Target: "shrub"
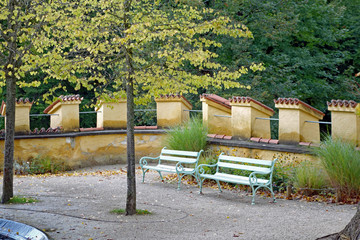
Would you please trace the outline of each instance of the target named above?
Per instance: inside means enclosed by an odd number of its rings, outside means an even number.
[[[360,152],[355,149],[355,145],[338,139],[332,139],[328,136],[323,143],[322,146],[315,150],[315,154],[319,157],[324,168],[329,176],[331,183],[334,187],[338,189],[339,199],[341,201],[345,201],[350,198],[360,198]]]
[[[64,171],[68,170],[67,169],[65,165],[60,163],[55,162],[54,160],[49,157],[44,157],[38,156],[26,162],[17,162],[16,160],[14,164],[15,174],[37,174],[52,173],[56,173]]]
[[[328,188],[330,183],[329,182],[327,174],[319,162],[307,161],[302,161],[295,169],[293,182],[294,180],[294,186],[301,189],[305,189],[317,191],[323,189]]]
[[[186,122],[182,125],[175,127],[166,132],[169,134],[166,140],[165,146],[171,149],[179,150],[192,151],[196,151],[205,150],[207,142],[207,128],[203,124],[201,119],[197,118],[192,118]]]

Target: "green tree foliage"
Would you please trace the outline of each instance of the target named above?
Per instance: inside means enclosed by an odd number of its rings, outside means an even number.
[[[196,93],[199,88],[215,87],[228,89],[235,87],[242,87],[239,78],[249,70],[243,67],[231,69],[218,63],[214,60],[218,55],[213,50],[223,46],[215,39],[211,39],[208,35],[219,36],[228,36],[233,38],[246,37],[252,37],[251,32],[244,25],[232,23],[229,18],[216,14],[213,10],[189,5],[180,1],[172,2],[144,0],[140,1],[114,0],[109,1],[84,0],[73,2],[59,15],[64,17],[54,29],[59,29],[53,31],[54,38],[60,41],[55,50],[59,54],[50,60],[55,76],[68,80],[76,85],[76,89],[84,87],[92,91],[97,84],[106,86],[100,91],[95,91],[95,94],[109,100],[107,95],[111,94],[114,98],[127,96],[128,112],[128,140],[127,144],[128,158],[128,183],[127,214],[134,214],[136,209],[135,186],[135,164],[133,138],[133,94],[137,103],[147,103],[153,98],[163,94],[180,93],[178,94]],[[262,66],[252,64],[252,70],[262,70]]]
[[[236,21],[240,21],[249,27],[254,35],[254,39],[246,39],[230,40],[222,37],[221,42],[224,46],[219,56],[222,62],[230,66],[247,65],[253,62],[263,62],[267,70],[260,73],[251,73],[244,77],[244,83],[251,85],[251,90],[243,89],[233,90],[221,95],[249,95],[268,104],[273,105],[272,100],[279,97],[296,97],[322,110],[326,110],[326,101],[337,98],[348,99],[355,99],[349,91],[349,81],[352,77],[357,67],[354,62],[359,53],[359,29],[358,12],[359,1],[346,1],[353,3],[349,4],[343,1],[330,1],[316,0],[312,1],[246,0],[236,0],[232,1],[213,1],[211,5],[216,9]],[[343,43],[347,43],[346,48]]]

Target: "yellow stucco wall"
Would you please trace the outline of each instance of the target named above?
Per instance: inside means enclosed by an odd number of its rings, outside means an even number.
[[[206,99],[202,99],[203,122],[207,125],[209,133],[211,134],[215,134],[232,135],[231,118],[214,116],[214,115],[218,115],[227,116],[231,117],[231,109],[229,109],[219,104],[213,102]]]
[[[360,117],[355,114],[355,112],[338,111],[336,112],[332,112],[331,114],[332,130],[332,136],[335,138],[339,138],[356,143],[358,146],[360,143]]]
[[[295,109],[280,109],[279,112],[279,140],[283,142],[289,142],[291,143],[296,142],[300,142],[300,128],[299,124],[300,114],[299,110]]]
[[[127,105],[126,101],[121,101],[123,102],[109,103],[103,103],[97,111],[97,128],[113,129],[126,128],[127,120]]]
[[[264,118],[268,118],[273,115],[273,113],[260,108],[257,104],[251,103],[234,103],[236,104],[231,103],[232,107],[231,111],[232,115],[231,122],[232,120],[232,135],[244,139],[248,139],[254,137],[271,138],[270,121],[266,120],[256,119],[258,117]]]
[[[56,162],[63,163],[68,167],[75,168],[89,166],[122,163],[126,163],[126,134],[105,134],[103,135],[92,135],[72,137],[42,138],[18,139],[15,140],[15,152],[14,159],[19,162],[26,161],[39,156],[42,157],[49,157]],[[142,156],[158,156],[163,146],[165,134],[135,134],[135,149],[137,162]],[[0,140],[0,159],[4,159],[4,140]],[[3,161],[0,161],[1,169],[3,166]]]
[[[180,97],[173,97],[169,98],[163,98],[155,99],[157,107],[157,126],[162,127],[170,127],[178,125],[185,121],[189,119],[189,112],[183,110],[191,110],[192,106],[186,101]]]
[[[305,142],[320,143],[320,128],[319,123],[315,123],[305,122],[308,121],[318,121],[321,119],[314,117],[314,116],[307,113],[308,112],[301,111],[300,114],[300,140],[301,142]]]
[[[20,133],[28,133],[30,130],[30,121],[29,116],[30,112],[31,104],[16,104],[15,111],[15,132]]]

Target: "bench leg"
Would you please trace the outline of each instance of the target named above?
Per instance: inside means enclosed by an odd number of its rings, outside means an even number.
[[[259,187],[258,187],[254,189],[254,187],[255,186],[251,185],[252,191],[252,201],[251,205],[255,205],[255,201],[256,191],[257,191]]]
[[[145,169],[142,169],[143,173],[142,183],[143,182],[144,184],[145,174],[149,169],[143,170]]]
[[[162,181],[163,181],[163,179],[162,175],[160,171],[158,171],[159,174]]]
[[[218,186],[219,191],[222,192],[221,185],[220,187],[220,183],[217,179],[216,181]]]
[[[270,190],[273,198],[273,202],[276,203],[276,199],[274,194],[272,185],[271,184],[269,190]]]
[[[179,173],[178,177],[179,181],[178,179],[178,186],[177,190],[180,190],[181,181],[183,177],[184,175],[185,177],[185,174],[181,175]]]
[[[199,190],[199,194],[202,194],[202,189],[203,181],[206,179],[201,179],[199,176],[199,182],[198,182],[200,189]]]

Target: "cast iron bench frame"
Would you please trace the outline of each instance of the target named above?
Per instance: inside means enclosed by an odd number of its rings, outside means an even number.
[[[146,172],[150,170],[154,170],[158,172],[162,181],[163,179],[161,172],[165,172],[176,173],[178,177],[178,190],[180,190],[181,179],[186,175],[191,175],[195,177],[198,183],[199,182],[196,173],[196,169],[200,156],[203,151],[202,149],[198,152],[189,151],[173,150],[168,149],[164,147],[161,152],[159,157],[154,158],[150,157],[142,157],[139,162],[143,175],[142,182],[144,182]],[[149,165],[147,160],[154,160],[152,161],[158,160],[157,165]]]
[[[201,164],[197,167],[196,172],[198,176],[200,189],[200,195],[202,192],[202,186],[205,179],[211,179],[216,181],[220,192],[222,192],[221,187],[219,181],[243,185],[247,185],[251,186],[252,190],[252,205],[256,204],[255,203],[255,199],[256,191],[261,187],[269,189],[271,193],[273,198],[273,202],[277,202],[276,201],[273,190],[272,183],[272,177],[274,169],[275,162],[279,159],[271,160],[263,160],[239,157],[228,156],[221,153],[218,158],[218,163],[210,165],[208,164]],[[226,173],[222,172],[223,168],[226,169],[239,170],[243,170],[249,174],[238,175]],[[206,173],[206,169],[203,167],[216,167],[216,174],[210,174]],[[257,177],[261,174],[261,178]]]

